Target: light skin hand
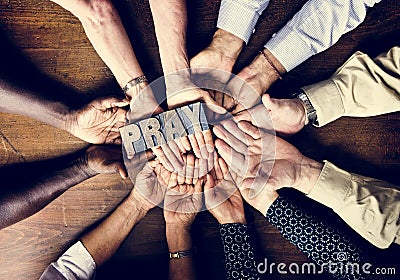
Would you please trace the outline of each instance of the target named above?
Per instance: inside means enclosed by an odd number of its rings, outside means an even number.
[[[250,109],[239,112],[235,116],[235,121],[247,121],[260,128],[270,130],[273,128],[276,132],[282,136],[286,136],[294,134],[301,130],[308,122],[306,111],[304,104],[299,98],[287,99],[277,99],[271,98],[268,94],[264,94],[262,97],[263,104],[258,105]],[[266,118],[266,114],[268,114],[270,119]]]
[[[111,97],[97,99],[84,106],[83,108],[71,112],[66,116],[65,129],[75,136],[87,142],[95,144],[120,144],[121,142],[119,128],[125,125],[125,118],[126,110],[122,108],[130,104],[125,100],[121,100]]]
[[[285,187],[292,187],[306,194],[308,194],[312,189],[317,181],[322,169],[322,164],[306,157],[292,145],[280,138],[267,134],[263,134],[263,141],[268,142],[276,142],[275,155],[275,161],[271,172],[267,181],[262,177],[244,178],[243,184],[248,186],[255,182],[259,185],[262,183],[271,190],[276,190]],[[243,121],[238,123],[238,128],[240,129],[249,136],[254,139],[253,144],[255,145],[259,145],[261,138],[260,130],[251,124]],[[218,150],[220,149],[224,152],[220,155],[229,159],[228,147],[226,143],[222,141],[215,144]],[[233,151],[233,158],[245,158],[247,155],[237,155],[237,151]],[[265,171],[261,162],[260,168],[261,174],[269,174],[267,168]],[[268,157],[263,159],[263,162],[268,161]],[[269,160],[273,161],[274,157]]]
[[[227,88],[231,94],[237,101],[236,108],[232,111],[234,115],[244,109],[248,109],[260,102],[253,95],[262,96],[272,84],[279,78],[278,74],[262,54],[258,54],[253,61],[239,72],[236,79],[232,79]],[[268,49],[262,50],[281,75],[287,72],[281,63],[280,63]],[[252,90],[248,90],[250,86]]]
[[[201,210],[202,204],[202,199],[203,179],[199,179],[195,185],[184,184],[182,185],[177,184],[169,188],[166,193],[164,200],[164,217],[167,225],[177,225],[189,228],[198,212]],[[176,180],[176,174],[172,173],[170,180]]]
[[[167,187],[167,186],[162,184],[157,178],[169,176],[171,174],[157,161],[151,161],[146,164],[141,172],[139,172],[136,178],[135,186],[130,195],[130,198],[138,202],[144,210],[148,211],[158,205],[163,201]]]
[[[237,223],[246,224],[243,203],[241,195],[235,184],[227,166],[225,162],[222,158],[218,158],[214,167],[214,173],[215,179],[209,174],[207,174],[206,181],[204,187],[205,204],[208,210],[217,220],[220,224],[233,223]]]
[[[122,178],[124,179],[128,177],[128,175],[124,165],[120,146],[92,146],[87,149],[85,153],[85,157],[83,160],[91,171],[96,174],[104,174],[119,173]]]

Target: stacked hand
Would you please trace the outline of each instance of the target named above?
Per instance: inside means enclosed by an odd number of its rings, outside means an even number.
[[[122,108],[126,106],[130,103],[125,100],[120,100],[113,97],[101,98],[95,100],[78,110],[73,111],[69,114],[67,116],[65,123],[65,129],[75,136],[87,142],[95,144],[120,144],[121,140],[119,132],[119,128],[125,125],[125,120],[126,110]]]

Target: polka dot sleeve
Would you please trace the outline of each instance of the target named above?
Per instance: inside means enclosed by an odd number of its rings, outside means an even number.
[[[326,271],[339,279],[378,279],[362,273],[361,267],[366,262],[366,258],[362,254],[361,250],[349,236],[314,216],[310,215],[302,209],[298,207],[284,197],[280,196],[271,206],[268,210],[266,217],[271,224],[277,228],[284,237],[297,247]],[[351,265],[359,265],[360,270],[350,271]]]
[[[251,280],[260,279],[260,278],[257,272],[255,260],[254,250],[251,244],[247,226],[243,224],[233,223],[235,224],[224,224],[220,225],[220,233],[223,245],[225,257],[226,279],[230,280],[233,279],[247,279]]]

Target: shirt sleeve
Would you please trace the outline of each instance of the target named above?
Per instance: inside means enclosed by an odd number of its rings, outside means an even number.
[[[399,234],[400,226],[400,191],[389,183],[347,172],[338,168],[331,163],[326,161],[320,176],[314,188],[308,196],[313,199],[331,208],[352,228],[371,243],[380,248],[386,248],[391,245]]]
[[[220,224],[220,233],[222,240],[225,256],[226,278],[227,280],[240,279],[244,279],[255,280],[260,278],[256,268],[255,258],[253,246],[251,245],[247,225],[235,223],[233,224]]]
[[[302,88],[309,98],[317,113],[317,119],[316,126],[323,126],[343,116],[362,117],[366,117],[398,111],[400,110],[400,47],[395,47],[383,54],[372,60],[368,55],[361,52],[357,52],[340,67],[330,79]]]
[[[266,43],[265,47],[277,58],[288,72],[312,56],[327,49],[337,42],[342,35],[352,30],[365,20],[367,9],[381,0],[309,0],[295,16],[277,33]]]
[[[94,278],[96,267],[96,265],[92,257],[82,243],[83,242],[78,241],[65,252],[57,261],[50,264],[48,268],[44,272],[39,280],[56,279],[79,280],[89,280]]]
[[[348,263],[352,264],[373,263],[357,244],[352,237],[327,223],[319,218],[308,213],[303,209],[295,205],[289,200],[280,195],[268,209],[266,217],[269,222],[279,230],[283,237],[296,246],[323,269],[327,272],[332,274],[338,279],[374,279],[374,276],[363,275],[362,271],[353,271],[353,273],[342,271],[337,267],[345,267]]]
[[[269,0],[222,0],[219,12],[217,27],[226,31],[242,39],[247,44],[251,36],[254,32],[254,29],[259,17],[269,4]]]

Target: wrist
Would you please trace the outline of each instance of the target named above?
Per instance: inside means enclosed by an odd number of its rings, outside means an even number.
[[[167,223],[166,226],[166,237],[168,245],[169,251],[171,252],[175,252],[188,250],[192,248],[192,246],[190,234],[190,226],[181,224],[171,224]]]
[[[225,224],[236,224],[234,223],[241,224],[247,224],[244,214],[242,215],[234,215],[227,217],[228,216],[219,217],[221,218],[217,219],[218,223],[222,225]]]
[[[90,178],[99,174],[101,174],[89,167],[87,152],[85,152],[77,159],[76,164],[78,169],[89,178]]]
[[[321,173],[323,166],[323,164],[314,160],[308,158],[303,156],[300,167],[300,171],[299,182],[298,182],[294,184],[294,188],[301,192],[305,194],[309,194],[311,192],[315,185]]]
[[[239,55],[244,45],[244,41],[240,38],[236,36],[229,32],[222,29],[217,29],[217,30],[214,34],[213,39],[209,47],[210,49],[214,49],[222,54],[226,57],[234,60],[235,62]]]
[[[127,201],[127,203],[132,212],[135,212],[144,217],[150,209],[141,199],[137,199],[135,196],[131,195],[129,195],[126,201]]]

